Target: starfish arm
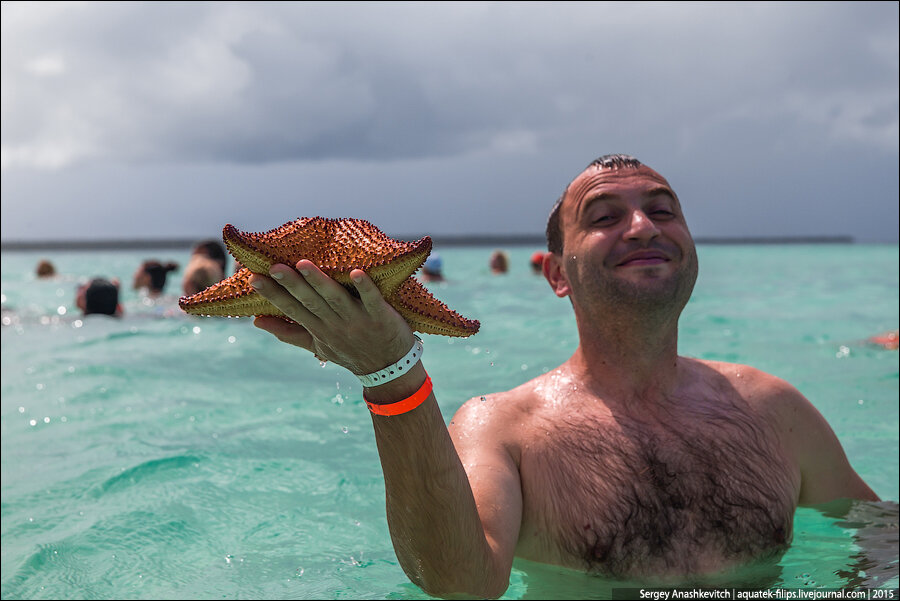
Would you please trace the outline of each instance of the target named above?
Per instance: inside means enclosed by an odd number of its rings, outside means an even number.
[[[414,330],[423,333],[457,337],[467,337],[478,332],[480,325],[478,321],[465,318],[449,308],[443,303],[434,297],[425,287],[414,278],[410,277],[405,280],[396,293],[387,300],[406,320]]]
[[[273,316],[288,319],[280,310],[255,291],[249,283],[249,279],[252,273],[248,268],[241,268],[233,275],[193,295],[181,297],[178,304],[187,314],[206,316],[221,316],[232,317],[255,316]]]
[[[350,279],[350,272],[357,268],[365,271],[386,300],[403,316],[414,330],[424,333],[465,337],[478,332],[480,322],[462,317],[438,300],[411,276],[424,262],[432,248],[431,238],[426,236],[414,242],[405,242],[392,239],[368,221],[356,219],[330,219],[316,217],[298,219],[266,232],[244,232],[229,224],[223,228],[223,239],[228,250],[243,267],[233,275],[197,294],[179,299],[179,304],[185,312],[196,315],[217,316],[273,316],[291,320],[249,285],[251,273],[267,275],[273,264],[284,264],[293,268],[300,259],[308,259],[318,266],[325,274],[357,296],[356,289]]]
[[[317,217],[297,219],[267,232],[257,233],[244,232],[229,224],[223,229],[223,239],[228,250],[241,263],[255,273],[266,274],[273,264],[280,263],[293,267],[300,259],[308,259],[317,265],[331,278],[352,290],[349,274],[353,269],[362,269],[370,276],[384,296],[390,296],[413,273],[423,264],[432,248],[431,237],[425,237],[415,242],[404,242],[392,239],[368,221],[356,219],[328,219]]]

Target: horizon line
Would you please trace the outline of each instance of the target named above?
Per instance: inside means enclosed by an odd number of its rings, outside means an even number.
[[[215,238],[193,238],[123,239],[61,240],[0,240],[0,250],[115,250],[138,249],[191,249],[197,242]],[[698,237],[694,238],[695,244],[855,244],[854,237],[847,235],[834,236],[740,236]],[[546,239],[543,234],[513,234],[505,235],[483,234],[481,235],[442,235],[432,236],[433,246],[476,246],[507,245],[511,246],[534,245],[546,246]],[[400,240],[416,240],[423,236],[396,237]]]

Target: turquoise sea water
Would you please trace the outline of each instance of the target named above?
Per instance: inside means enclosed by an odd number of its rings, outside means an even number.
[[[134,269],[147,257],[187,262],[186,251],[3,252],[2,257],[2,578],[2,598],[403,599],[425,598],[398,567],[385,522],[383,482],[368,415],[355,377],[255,330],[249,319],[190,318],[175,308],[181,273],[170,274],[167,297],[152,304],[128,289]],[[898,586],[898,353],[865,343],[866,337],[898,328],[898,245],[700,246],[700,279],[680,324],[680,352],[689,356],[746,363],[787,379],[813,401],[835,429],[854,467],[886,502],[797,511],[794,544],[779,564],[780,576],[770,584],[783,587]],[[491,248],[440,248],[449,282],[430,286],[436,296],[465,315],[481,320],[482,332],[466,340],[426,336],[425,360],[446,419],[469,397],[512,387],[565,361],[578,343],[570,307],[526,267],[533,248],[509,248],[511,272],[493,277],[486,268]],[[612,583],[517,561],[506,598],[605,598]],[[73,301],[78,279],[95,275],[116,276],[123,281],[124,318],[80,317]],[[46,255],[63,275],[51,281],[36,280],[33,267]]]

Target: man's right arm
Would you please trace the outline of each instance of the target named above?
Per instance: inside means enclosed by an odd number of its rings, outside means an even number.
[[[521,517],[521,490],[516,465],[502,448],[490,446],[481,451],[465,446],[467,457],[476,458],[469,474],[461,461],[432,393],[420,407],[398,416],[372,416],[385,481],[388,523],[399,562],[411,580],[432,596],[498,597],[506,591]],[[309,262],[299,262],[298,268],[306,272],[303,276],[283,266],[274,266],[271,273],[279,275],[278,282],[255,275],[251,281],[262,295],[298,323],[292,324],[276,318],[258,318],[255,324],[288,343],[305,348],[356,373],[368,373],[383,367],[402,355],[412,337],[406,322],[384,301],[374,283],[361,272],[353,272],[361,299],[356,299]],[[425,370],[420,362],[410,372],[384,385],[367,389],[365,397],[374,403],[390,403],[410,397],[425,381]]]
[[[476,447],[458,439],[454,445],[437,403],[432,394],[423,405],[403,415],[387,417],[373,414],[372,419],[385,480],[387,518],[395,550],[402,567],[411,580],[431,595],[445,597],[468,595],[484,598],[497,598],[507,589],[521,518],[521,489],[517,467],[503,448],[495,445]],[[382,387],[389,390],[368,389],[365,396],[371,400],[395,401],[409,396],[425,379],[424,368],[418,367],[413,372]],[[464,467],[460,454],[467,460]]]

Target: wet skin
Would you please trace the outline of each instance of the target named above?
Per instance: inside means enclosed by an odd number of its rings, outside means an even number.
[[[410,579],[433,596],[470,595],[495,598],[507,589],[513,556],[623,578],[682,580],[780,553],[789,541],[794,507],[841,498],[878,499],[851,468],[837,438],[813,405],[785,381],[746,366],[681,357],[677,351],[677,322],[697,278],[697,255],[677,197],[664,178],[644,166],[609,169],[590,166],[572,182],[560,210],[564,252],[544,257],[542,271],[556,294],[572,300],[580,341],[572,357],[558,368],[512,390],[472,398],[454,415],[448,431],[433,392],[417,410],[392,418],[372,417],[385,479],[387,516],[397,557]],[[390,364],[409,348],[412,333],[362,272],[355,272],[358,299],[303,260],[295,266],[273,266],[270,278],[253,276],[259,292],[297,322],[258,318],[256,324],[286,342],[300,346],[360,374]],[[421,362],[408,374],[365,393],[370,400],[392,402],[412,396],[426,378]]]

